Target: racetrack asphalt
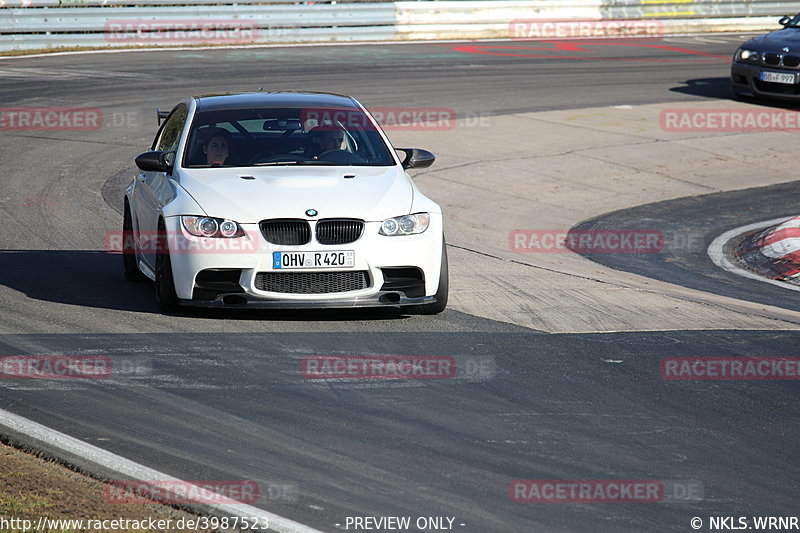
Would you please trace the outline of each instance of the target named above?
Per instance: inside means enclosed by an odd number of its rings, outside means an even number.
[[[795,514],[800,487],[797,476],[798,386],[795,381],[666,381],[660,374],[660,361],[667,357],[794,356],[800,339],[795,294],[715,270],[701,248],[665,255],[592,257],[590,276],[604,294],[596,300],[577,290],[560,297],[556,311],[566,315],[590,308],[599,326],[592,332],[554,331],[466,312],[479,304],[478,284],[467,272],[498,277],[475,254],[497,255],[480,240],[491,232],[501,242],[507,234],[466,219],[487,202],[468,186],[445,189],[434,173],[420,176],[420,187],[453,212],[454,306],[435,318],[371,312],[252,313],[191,311],[169,315],[159,314],[149,284],[127,284],[121,277],[120,256],[103,252],[103,234],[119,229],[122,187],[132,175],[132,158],[148,146],[155,129],[155,107],[167,108],[186,95],[261,88],[333,91],[356,96],[368,107],[451,108],[459,118],[498,117],[482,142],[459,144],[460,129],[425,132],[426,148],[444,152],[454,166],[458,157],[492,159],[493,143],[505,116],[621,106],[731,105],[726,75],[737,37],[687,38],[617,48],[608,43],[589,45],[580,60],[548,47],[505,43],[381,45],[145,52],[0,60],[2,107],[85,107],[103,109],[103,127],[95,131],[0,131],[4,181],[0,189],[0,311],[0,355],[104,355],[131,371],[96,380],[0,380],[0,407],[187,481],[253,479],[261,486],[292,486],[295,499],[265,496],[255,505],[327,532],[342,530],[347,516],[455,516],[455,531],[478,533],[688,531],[691,517]],[[793,183],[765,184],[757,178],[747,192],[706,191],[667,201],[643,191],[628,208],[583,217],[585,227],[643,227],[700,235],[704,243],[731,227],[792,212]],[[508,496],[509,483],[518,479],[604,479],[693,480],[704,487],[701,499],[676,503],[514,503]],[[304,356],[452,356],[461,372],[450,379],[329,381],[307,379],[300,370]],[[668,302],[629,328],[600,327],[607,312],[602,299],[613,297],[630,274],[703,293],[687,304],[653,284],[651,291]],[[652,330],[650,322],[671,324],[684,307],[706,309],[714,324]],[[498,149],[523,155],[544,139],[528,137],[522,128],[515,142]],[[736,309],[704,293],[770,307],[762,316],[745,306]],[[553,209],[579,213],[585,207],[553,192]],[[614,302],[621,308],[637,305],[626,291]],[[533,315],[553,311],[533,306],[516,311]],[[655,155],[660,144],[640,148]]]

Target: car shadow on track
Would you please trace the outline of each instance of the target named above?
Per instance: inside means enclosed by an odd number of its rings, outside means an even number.
[[[33,299],[79,306],[161,314],[156,302],[152,285],[148,282],[135,283],[124,280],[121,256],[100,251],[63,250],[1,250],[0,255],[0,284],[23,293]],[[253,320],[308,321],[392,320],[410,317],[395,309],[334,309],[291,311],[286,310],[183,308],[169,315],[195,318]]]
[[[251,308],[247,309],[215,309],[184,307],[176,311],[166,313],[155,308],[155,312],[159,312],[173,316],[202,319],[256,320],[265,321],[332,322],[343,321],[374,321],[405,319],[412,318],[412,316],[395,309],[325,309],[293,310],[272,310]]]
[[[784,100],[760,98],[756,99],[747,97],[737,98],[732,91],[731,82],[729,77],[720,77],[716,78],[700,78],[687,80],[680,86],[669,89],[672,92],[720,100],[727,100],[753,104],[767,107],[789,109],[797,109],[798,105],[794,102]]]
[[[729,77],[721,77],[717,78],[703,78],[686,80],[681,86],[670,88],[669,91],[708,98],[734,100],[736,99],[732,91],[731,85],[731,81]]]

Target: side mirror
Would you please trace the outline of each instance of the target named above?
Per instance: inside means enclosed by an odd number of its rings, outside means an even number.
[[[418,169],[430,167],[434,162],[436,158],[434,154],[426,150],[414,148],[400,148],[397,150],[404,152],[406,155],[402,162],[403,169],[409,169],[416,168]]]
[[[138,168],[144,171],[165,172],[172,172],[174,153],[172,152],[148,151],[136,157],[135,162]]]
[[[789,16],[783,16],[779,21],[778,23],[784,27],[788,25],[788,23],[792,21],[793,19],[793,17]]]

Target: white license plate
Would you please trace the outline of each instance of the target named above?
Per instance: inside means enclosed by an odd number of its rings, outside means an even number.
[[[760,76],[761,81],[784,84],[796,84],[796,75],[792,73],[763,72],[762,72],[761,71]]]
[[[316,268],[349,268],[354,266],[355,259],[353,250],[338,251],[287,252],[273,252],[273,269],[293,269]]]

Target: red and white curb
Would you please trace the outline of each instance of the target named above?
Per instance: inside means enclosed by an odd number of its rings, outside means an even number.
[[[792,268],[783,274],[785,278],[793,278],[800,274],[800,217],[794,217],[774,228],[761,237],[757,243],[759,253],[768,258],[786,263]]]
[[[784,288],[789,290],[800,291],[800,286],[766,276],[744,268],[728,257],[725,253],[725,246],[732,240],[744,234],[775,227],[772,231],[760,236],[762,243],[756,251],[761,254],[769,261],[781,262],[785,261],[792,262],[792,258],[800,258],[800,217],[786,218],[782,217],[735,228],[728,231],[719,236],[712,242],[707,251],[710,258],[718,267],[734,274]],[[796,267],[800,274],[800,261]]]

